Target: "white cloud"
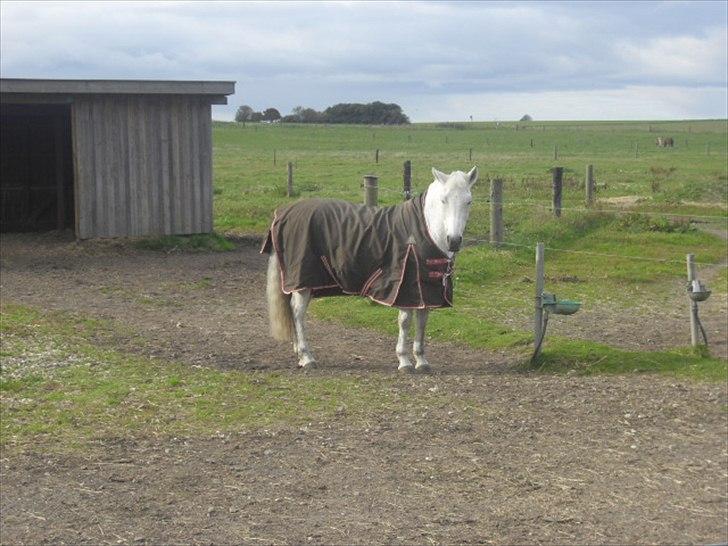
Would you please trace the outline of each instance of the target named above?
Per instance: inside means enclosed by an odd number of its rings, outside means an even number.
[[[728,30],[723,27],[707,29],[704,36],[687,35],[665,36],[651,39],[641,43],[633,39],[616,45],[615,49],[625,66],[645,76],[663,79],[680,80],[693,83],[703,83],[710,82],[725,83],[728,76]]]

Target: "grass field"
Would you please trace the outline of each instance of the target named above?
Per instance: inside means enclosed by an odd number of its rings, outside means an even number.
[[[685,274],[684,255],[691,251],[702,264],[719,264],[726,260],[726,241],[687,221],[687,215],[714,228],[725,229],[728,205],[728,126],[725,120],[678,122],[570,122],[428,124],[394,127],[214,124],[215,226],[220,233],[262,234],[267,229],[273,209],[286,201],[286,162],[294,162],[296,197],[325,196],[360,201],[362,174],[379,175],[381,204],[393,204],[401,200],[402,161],[412,160],[413,186],[419,193],[429,185],[432,165],[445,172],[478,164],[482,173],[465,239],[487,239],[489,226],[488,179],[496,176],[504,179],[506,246],[499,250],[483,245],[467,247],[457,260],[456,309],[434,315],[430,330],[433,336],[491,348],[523,348],[533,340],[529,329],[522,327],[532,309],[533,285],[525,281],[533,277],[533,247],[538,240],[547,243],[547,290],[584,302],[584,307],[608,306],[615,315],[672,304]],[[363,301],[317,300],[313,311],[320,317],[391,330],[388,311]],[[602,346],[550,338],[545,360],[559,363],[598,359],[608,368],[628,359],[620,352],[605,359],[611,352]],[[563,218],[555,219],[550,211],[551,167],[564,166]],[[584,210],[584,175],[587,164],[593,164],[597,183],[597,209],[619,211],[616,215]],[[726,268],[716,267],[711,286],[717,298],[726,298]],[[673,136],[676,147],[669,149],[655,147],[656,136]],[[628,213],[617,197],[630,202]],[[554,146],[558,146],[558,159],[554,161]],[[378,165],[375,161],[375,150],[380,149]]]

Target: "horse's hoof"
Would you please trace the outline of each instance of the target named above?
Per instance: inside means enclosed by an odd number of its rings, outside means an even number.
[[[428,364],[425,364],[421,365],[417,365],[414,370],[418,373],[427,374],[432,373],[432,369],[430,365]]]
[[[400,365],[398,368],[398,372],[403,373],[414,373],[415,369],[413,365],[412,364],[408,364],[406,365]]]
[[[316,361],[314,360],[307,360],[303,362],[299,362],[298,367],[299,368],[303,370],[310,370],[316,368]]]

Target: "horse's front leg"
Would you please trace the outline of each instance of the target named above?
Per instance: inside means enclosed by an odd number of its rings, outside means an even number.
[[[408,355],[408,349],[407,344],[412,315],[412,310],[400,309],[398,317],[399,332],[398,341],[396,347],[396,352],[399,363],[398,371],[409,372],[414,371],[414,367]]]
[[[315,365],[315,360],[310,351],[305,335],[305,316],[311,297],[311,290],[303,290],[298,292],[293,292],[290,303],[292,311],[295,333],[294,349],[299,359],[298,366],[302,368],[313,368]]]
[[[428,372],[431,370],[430,365],[425,356],[425,331],[429,314],[429,309],[416,309],[416,326],[415,337],[413,345],[413,351],[416,363],[415,368],[417,371],[424,372]]]

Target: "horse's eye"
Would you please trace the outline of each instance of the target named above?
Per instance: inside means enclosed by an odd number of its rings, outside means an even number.
[[[472,200],[470,200],[466,202],[466,205],[469,206],[472,204]]]

